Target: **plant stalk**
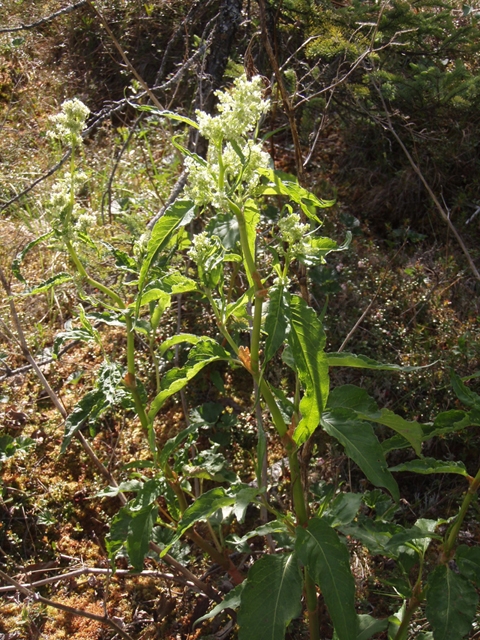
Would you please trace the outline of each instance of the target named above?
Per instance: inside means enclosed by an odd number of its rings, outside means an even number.
[[[450,558],[454,547],[456,543],[456,540],[471,502],[476,494],[480,486],[480,468],[471,482],[469,487],[464,497],[457,519],[449,533],[446,541],[444,545],[443,554],[444,561],[447,562]]]

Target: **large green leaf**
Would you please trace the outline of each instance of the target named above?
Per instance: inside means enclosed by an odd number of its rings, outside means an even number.
[[[426,601],[426,616],[432,628],[434,640],[460,640],[470,632],[478,603],[478,595],[473,585],[462,575],[455,572],[445,565],[438,566],[428,577]]]
[[[272,358],[283,343],[285,339],[288,322],[288,306],[285,298],[283,285],[274,286],[269,289],[268,306],[268,310],[265,322],[264,329],[266,335],[264,359],[264,365]]]
[[[179,391],[187,385],[189,381],[195,377],[203,368],[212,362],[224,359],[228,360],[230,357],[229,353],[213,340],[205,337],[191,349],[185,366],[181,368],[175,368],[169,371],[162,379],[162,389],[156,396],[151,405],[148,415],[149,420],[153,423],[153,420],[165,401],[175,393]]]
[[[328,406],[333,408],[340,407],[348,408],[355,411],[359,419],[371,421],[387,426],[408,440],[418,455],[420,455],[423,436],[422,426],[417,421],[408,421],[386,408],[379,410],[376,402],[368,394],[365,390],[353,385],[344,385],[334,389],[329,397]]]
[[[147,246],[146,256],[143,261],[140,271],[138,286],[140,294],[137,299],[137,316],[140,306],[142,293],[148,272],[153,261],[161,250],[165,247],[170,239],[173,232],[184,222],[188,221],[194,213],[195,206],[193,202],[187,199],[182,200],[177,200],[167,209],[162,217],[157,222],[153,228]]]
[[[358,619],[355,610],[355,583],[350,569],[348,549],[340,540],[335,530],[321,518],[314,518],[309,521],[307,529],[298,526],[295,548],[300,559],[307,569],[312,578],[320,587],[339,640],[357,640]]]
[[[450,462],[437,460],[433,458],[423,458],[409,461],[389,468],[390,472],[395,472],[408,471],[426,475],[437,473],[450,473],[462,475],[468,478],[468,473],[463,462]]]
[[[369,480],[376,486],[384,487],[389,490],[395,500],[399,500],[399,490],[396,482],[388,469],[382,448],[370,424],[358,419],[352,409],[337,408],[326,412],[322,416],[321,420],[323,428],[343,445],[348,456],[358,465]]]
[[[294,355],[295,365],[300,381],[304,389],[304,394],[300,403],[300,410],[302,417],[294,432],[294,440],[299,445],[305,442],[319,425],[321,414],[326,404],[329,390],[329,382],[328,365],[324,351],[325,341],[325,335],[322,324],[314,310],[309,307],[303,299],[297,296],[292,296],[290,302],[290,314],[291,318],[288,342]]]
[[[284,640],[286,628],[292,619],[298,616],[301,610],[302,578],[296,554],[283,554],[281,555],[266,555],[256,562],[249,571],[245,587],[241,597],[241,603],[237,619],[240,628],[238,636],[239,640]]]
[[[469,547],[465,545],[460,545],[456,551],[455,560],[460,570],[461,574],[472,580],[480,588],[480,547],[477,546],[473,547]]]
[[[335,200],[321,200],[313,194],[300,186],[296,177],[279,171],[268,169],[263,169],[259,168],[257,172],[269,179],[269,184],[263,187],[261,191],[263,195],[280,195],[288,197],[299,205],[307,217],[314,220],[319,221],[316,215],[316,208],[325,208],[335,205]]]
[[[329,366],[343,366],[347,367],[394,371],[401,371],[406,372],[417,371],[433,365],[434,363],[423,366],[404,366],[392,364],[385,364],[363,355],[357,355],[346,352],[332,353],[327,353],[328,362]]]

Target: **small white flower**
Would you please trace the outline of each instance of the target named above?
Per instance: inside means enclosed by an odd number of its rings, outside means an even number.
[[[91,110],[75,97],[74,99],[65,101],[62,105],[60,113],[50,117],[53,127],[53,131],[49,134],[54,138],[59,139],[61,142],[75,146],[80,145],[82,141],[81,133],[85,126],[86,120]]]
[[[267,110],[269,106],[268,102],[262,99],[262,90],[261,77],[255,76],[249,82],[244,74],[236,79],[230,92],[216,91],[219,102],[218,109],[219,115],[211,116],[201,111],[197,110],[196,114],[201,134],[218,146],[224,140],[237,140],[252,131],[256,126],[259,119]]]

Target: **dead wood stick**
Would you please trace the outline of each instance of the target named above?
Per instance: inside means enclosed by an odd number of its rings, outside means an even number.
[[[86,4],[86,0],[82,0],[72,5],[70,5],[56,12],[42,18],[32,23],[26,24],[22,24],[18,26],[14,27],[4,27],[0,28],[0,33],[9,33],[32,29],[52,21],[58,17],[65,15],[72,12],[82,6]]]
[[[16,590],[20,592],[27,597],[32,598],[34,602],[38,602],[74,615],[97,621],[110,627],[125,640],[133,640],[133,638],[117,624],[114,620],[107,616],[102,616],[68,606],[44,597],[33,591],[32,591],[7,574],[0,570],[0,577],[14,586]]]

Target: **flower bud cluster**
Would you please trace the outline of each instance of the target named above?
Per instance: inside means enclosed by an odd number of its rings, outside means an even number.
[[[60,113],[50,117],[54,129],[50,132],[50,137],[60,140],[62,143],[69,144],[76,147],[82,143],[81,133],[84,129],[86,120],[91,110],[78,99],[74,98],[63,102]]]
[[[261,116],[268,108],[268,102],[262,99],[262,87],[260,77],[255,77],[249,82],[244,75],[236,80],[230,92],[216,92],[219,99],[218,115],[212,116],[197,110],[197,117],[200,133],[210,141],[207,163],[201,163],[193,157],[186,158],[185,165],[190,178],[184,192],[199,206],[211,205],[218,210],[228,210],[228,198],[236,200],[252,197],[260,180],[258,169],[270,167],[270,156],[262,150],[261,145],[247,139],[247,135],[254,130]]]
[[[223,140],[238,140],[254,130],[260,118],[269,108],[268,102],[262,99],[262,84],[260,76],[255,76],[250,81],[243,75],[235,80],[233,88],[230,92],[217,91],[215,94],[219,101],[218,109],[219,115],[211,116],[199,110],[196,112],[200,133],[215,145],[221,144]]]
[[[299,214],[291,213],[280,219],[278,223],[279,233],[281,240],[289,246],[289,252],[292,257],[298,259],[306,258],[314,254],[315,250],[312,246],[311,241],[308,235],[310,230],[308,225],[301,222]]]

